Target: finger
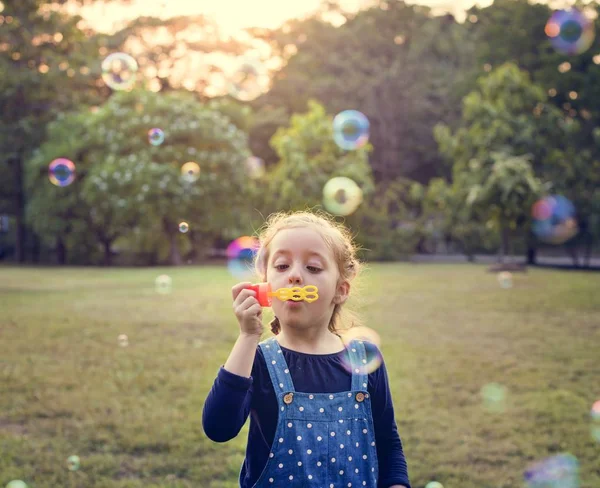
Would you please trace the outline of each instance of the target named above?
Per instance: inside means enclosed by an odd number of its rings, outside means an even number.
[[[232,296],[234,300],[237,298],[240,293],[248,289],[246,288],[252,284],[249,282],[242,282],[244,283],[239,283],[233,286],[232,289]],[[250,292],[254,293],[254,291],[252,290],[248,290]]]
[[[244,299],[240,305],[240,309],[243,311],[246,310],[255,305],[260,306],[258,301],[257,300],[254,296],[249,296]]]

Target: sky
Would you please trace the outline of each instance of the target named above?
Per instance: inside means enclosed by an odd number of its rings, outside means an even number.
[[[129,6],[121,5],[117,2],[107,5],[97,2],[79,12],[85,18],[98,30],[109,31],[116,19],[124,21],[143,16],[169,17],[183,15],[197,15],[201,14],[214,18],[223,35],[234,35],[244,28],[255,27],[276,28],[290,18],[304,17],[317,9],[321,0],[181,0],[132,0]],[[473,5],[488,6],[492,0],[421,0],[410,0],[406,3],[420,4],[454,12],[466,9]],[[350,11],[354,11],[369,4],[369,0],[341,0],[342,7]]]

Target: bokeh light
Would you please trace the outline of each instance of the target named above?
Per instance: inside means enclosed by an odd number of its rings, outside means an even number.
[[[127,347],[129,345],[128,336],[125,334],[120,334],[117,339],[119,346],[123,347]]]
[[[507,289],[512,288],[513,284],[512,274],[509,272],[503,271],[505,272],[502,272],[498,273],[497,279],[499,284],[503,289]]]
[[[269,85],[269,80],[268,71],[263,63],[258,60],[251,57],[243,57],[230,77],[228,89],[230,95],[241,101],[250,101],[255,99],[267,90]]]
[[[484,409],[490,412],[499,413],[504,412],[506,408],[507,388],[499,383],[490,383],[482,386],[480,393],[482,400]]]
[[[334,177],[325,184],[323,190],[323,203],[328,212],[340,216],[346,216],[352,214],[359,206],[362,202],[363,198],[363,194],[361,189],[352,179],[345,177]]]
[[[200,173],[200,166],[195,162],[188,162],[182,165],[181,170],[182,179],[187,182],[192,183],[198,180]]]
[[[189,230],[189,225],[187,222],[183,221],[181,222],[180,222],[178,227],[180,233],[187,233]]]
[[[247,279],[252,277],[255,273],[253,265],[255,256],[260,246],[259,240],[255,237],[249,236],[242,236],[232,241],[227,247],[228,269],[229,273],[233,276],[240,279]]]
[[[545,242],[553,244],[562,244],[576,235],[579,230],[576,218],[575,206],[566,197],[559,195],[546,197],[533,204],[532,211],[533,222],[532,229],[537,238]]]
[[[366,116],[360,112],[355,110],[346,110],[336,115],[333,121],[333,134],[334,140],[339,147],[345,150],[354,150],[363,146],[368,142],[369,136],[369,122]]]
[[[108,87],[114,90],[129,90],[135,85],[138,69],[138,65],[135,59],[131,56],[125,53],[117,52],[109,55],[104,59],[101,66],[102,78]]]
[[[380,350],[381,340],[379,334],[372,329],[362,326],[357,326],[340,332],[342,340],[346,348],[346,354],[343,354],[342,365],[349,373],[353,372],[349,354],[351,352],[353,340],[363,341],[366,352],[366,359],[363,360],[363,365],[359,369],[358,373],[368,374],[373,372],[381,366],[383,359]]]
[[[172,279],[167,275],[159,275],[155,280],[155,289],[157,293],[162,294],[167,294],[171,293],[172,289]]]
[[[524,472],[524,477],[527,488],[579,488],[579,463],[576,457],[568,453],[564,453],[546,459],[533,464]]]
[[[162,144],[164,142],[165,136],[163,131],[159,128],[153,128],[149,130],[148,135],[148,139],[150,144],[154,146],[158,146]]]
[[[257,157],[252,156],[247,158],[245,162],[246,170],[247,173],[250,178],[255,179],[261,178],[265,173],[265,164],[262,159]]]
[[[63,187],[70,185],[75,179],[75,165],[71,160],[64,158],[59,158],[52,161],[49,165],[48,172],[50,182],[56,186]]]
[[[75,455],[72,455],[68,457],[67,462],[67,468],[71,471],[77,471],[80,467],[80,460],[79,456]]]
[[[545,27],[545,32],[554,48],[558,51],[564,54],[580,54],[586,51],[592,45],[595,35],[593,20],[588,19],[582,12],[574,8],[566,10],[559,10],[555,11],[548,21]]]

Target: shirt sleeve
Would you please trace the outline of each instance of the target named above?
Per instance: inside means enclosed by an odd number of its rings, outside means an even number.
[[[203,429],[208,438],[216,442],[226,442],[236,437],[247,420],[250,410],[252,395],[253,375],[249,378],[237,375],[226,370],[222,365],[204,404],[202,418]]]
[[[375,433],[376,446],[379,468],[378,488],[387,488],[394,485],[402,485],[411,488],[408,473],[407,463],[403,452],[403,448],[396,424],[392,397],[385,364],[382,359],[382,365],[371,374],[372,386],[371,392],[373,417]]]

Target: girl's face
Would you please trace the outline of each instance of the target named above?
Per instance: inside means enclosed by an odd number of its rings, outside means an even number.
[[[327,327],[335,304],[346,298],[349,288],[348,282],[338,285],[339,273],[333,254],[319,234],[310,228],[294,228],[279,231],[272,240],[269,248],[270,254],[267,266],[267,279],[274,291],[280,288],[302,287],[312,285],[317,287],[319,298],[311,303],[304,301],[282,301],[273,297],[272,309],[283,325],[296,328],[305,328],[317,326]]]

